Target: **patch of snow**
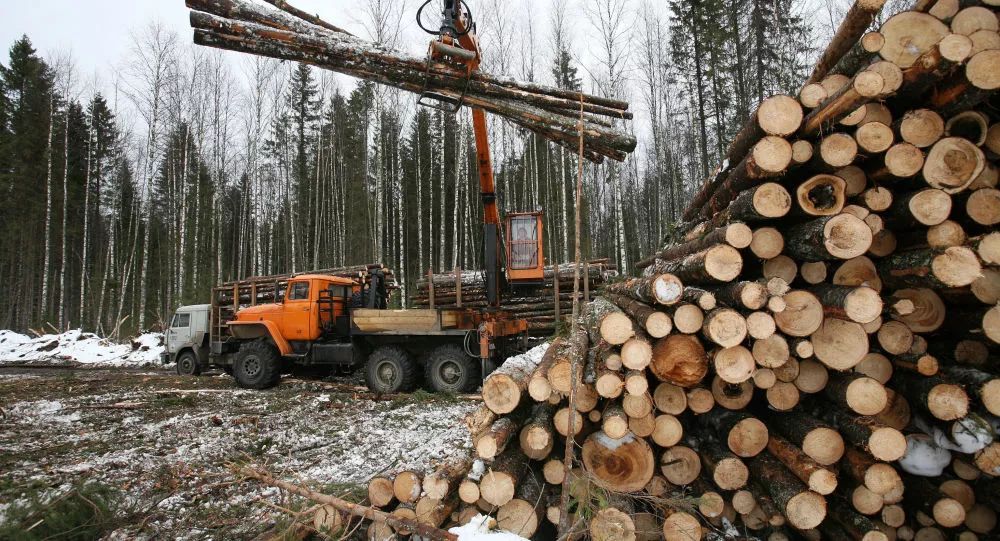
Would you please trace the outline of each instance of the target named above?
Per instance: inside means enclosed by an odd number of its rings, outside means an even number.
[[[672,281],[663,280],[655,282],[655,294],[658,299],[673,299],[675,300],[680,298],[683,290],[676,282]]]
[[[473,463],[472,467],[468,476],[471,479],[475,481],[479,481],[486,471],[486,465],[482,459],[477,458]]]
[[[524,353],[507,358],[503,363],[500,370],[505,373],[519,372],[522,371],[530,373],[533,372],[550,346],[550,342],[545,342],[531,349]]]
[[[465,525],[449,529],[449,533],[457,535],[459,541],[527,541],[526,539],[516,534],[498,529],[495,518],[483,514],[479,514],[474,517]]]
[[[907,446],[906,452],[899,462],[902,469],[910,474],[927,477],[936,477],[942,474],[944,470],[951,462],[951,452],[936,445],[931,437],[925,434],[911,434],[906,436]]]
[[[58,334],[48,334],[33,338],[8,330],[0,330],[0,365],[7,363],[27,363],[78,364],[98,367],[110,367],[129,366],[142,367],[159,365],[160,355],[164,350],[162,333],[145,333],[124,344],[113,343],[94,334],[75,329]]]
[[[617,449],[621,446],[632,442],[635,440],[635,436],[630,432],[621,438],[617,439],[612,438],[602,431],[594,432],[594,436],[596,442],[609,450],[613,451]]]
[[[19,419],[23,422],[30,423],[35,422],[50,423],[50,422],[67,424],[80,420],[80,412],[65,413],[61,413],[64,409],[63,405],[60,401],[44,400],[15,403],[7,412],[7,415],[14,419]]]

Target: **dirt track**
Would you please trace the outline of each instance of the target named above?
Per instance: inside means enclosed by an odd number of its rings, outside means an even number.
[[[382,398],[358,390],[353,382],[334,383],[286,380],[276,389],[262,392],[237,389],[226,375],[186,378],[148,370],[83,370],[40,368],[0,368],[0,498],[0,524],[16,515],[11,505],[24,505],[32,496],[53,497],[81,482],[97,482],[111,488],[121,497],[116,506],[117,530],[108,537],[119,539],[246,539],[287,526],[289,517],[259,500],[290,508],[300,508],[303,503],[255,483],[235,480],[224,463],[234,461],[266,466],[277,474],[310,482],[329,494],[358,494],[371,474],[402,467],[424,467],[450,449],[469,442],[461,418],[478,404],[472,401],[434,397],[423,394]]]

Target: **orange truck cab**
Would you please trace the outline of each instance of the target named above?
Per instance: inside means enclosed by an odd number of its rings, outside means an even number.
[[[319,273],[259,278],[229,283],[215,288],[207,324],[210,337],[207,355],[198,350],[197,358],[174,356],[179,371],[195,375],[208,366],[219,366],[232,375],[241,387],[263,389],[277,385],[282,374],[298,369],[326,373],[336,370],[346,372],[363,367],[369,388],[380,393],[413,391],[421,378],[431,390],[442,392],[469,392],[476,389],[493,364],[526,347],[527,325],[523,320],[512,320],[503,313],[472,310],[388,310],[384,275],[376,272],[363,284],[352,279]]]

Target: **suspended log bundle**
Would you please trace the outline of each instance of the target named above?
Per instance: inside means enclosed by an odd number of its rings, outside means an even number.
[[[426,58],[390,49],[346,33],[312,16],[307,16],[283,2],[267,1],[279,9],[250,0],[187,0],[195,44],[285,60],[301,62],[362,79],[421,94],[429,91],[461,104],[500,116],[545,138],[577,152],[580,144],[582,119],[583,154],[589,160],[599,163],[607,157],[622,162],[636,147],[636,138],[621,127],[621,121],[632,119],[629,103],[484,73],[479,71],[469,74],[464,64],[439,60],[428,62]]]
[[[545,267],[544,283],[536,286],[525,286],[505,295],[503,309],[515,318],[525,319],[529,326],[529,334],[535,337],[550,337],[559,326],[561,321],[567,321],[572,316],[574,264],[559,264]],[[449,273],[429,274],[417,281],[415,292],[410,299],[413,308],[482,308],[487,306],[486,289],[482,272],[457,269]],[[589,261],[580,271],[581,284],[577,296],[584,303],[595,297],[617,276],[617,272],[607,259]],[[671,290],[678,296],[682,289],[660,281],[642,290],[666,300],[671,299]],[[654,316],[652,324],[660,328],[669,324],[669,315]]]
[[[998,491],[1000,383],[1000,264],[996,252],[1000,206],[996,188],[1000,153],[988,141],[1000,133],[1000,39],[997,2],[928,0],[891,17],[875,32],[867,32],[884,2],[857,1],[802,89],[797,107],[776,107],[789,101],[770,99],[761,109],[799,123],[784,136],[760,129],[760,110],[737,137],[724,165],[698,188],[680,223],[650,256],[636,263],[648,281],[667,272],[683,281],[684,289],[712,294],[709,308],[694,304],[702,295],[682,293],[678,306],[643,305],[673,318],[671,333],[653,342],[654,359],[646,369],[660,432],[646,438],[660,451],[661,474],[682,493],[719,495],[737,531],[757,538],[856,539],[984,539],[997,537]],[[711,407],[694,409],[688,391],[704,387],[713,395]],[[812,147],[809,158],[787,161],[782,143]],[[702,533],[717,525],[711,512],[693,518]],[[701,367],[696,379],[674,377],[678,369],[691,363]],[[626,309],[640,329],[650,313]]]

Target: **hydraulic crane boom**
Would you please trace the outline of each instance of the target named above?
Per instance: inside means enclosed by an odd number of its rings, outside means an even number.
[[[498,308],[501,303],[500,293],[509,282],[538,284],[543,278],[541,213],[522,213],[508,218],[519,220],[518,232],[521,236],[513,242],[508,238],[507,261],[516,260],[515,270],[508,266],[508,274],[502,273],[500,220],[488,134],[486,114],[482,109],[472,108],[473,129],[476,147],[481,200],[484,213],[483,231],[485,275],[488,306]],[[435,0],[427,0],[418,11],[418,22],[424,30],[438,36],[430,45],[428,62],[440,61],[464,66],[470,79],[481,65],[481,52],[474,22],[467,4],[461,0],[442,0],[442,7],[440,28],[435,30],[424,28],[420,13]],[[456,99],[425,90],[421,95],[420,104],[455,113],[462,105],[462,98]],[[512,227],[508,223],[507,234],[511,234]]]

